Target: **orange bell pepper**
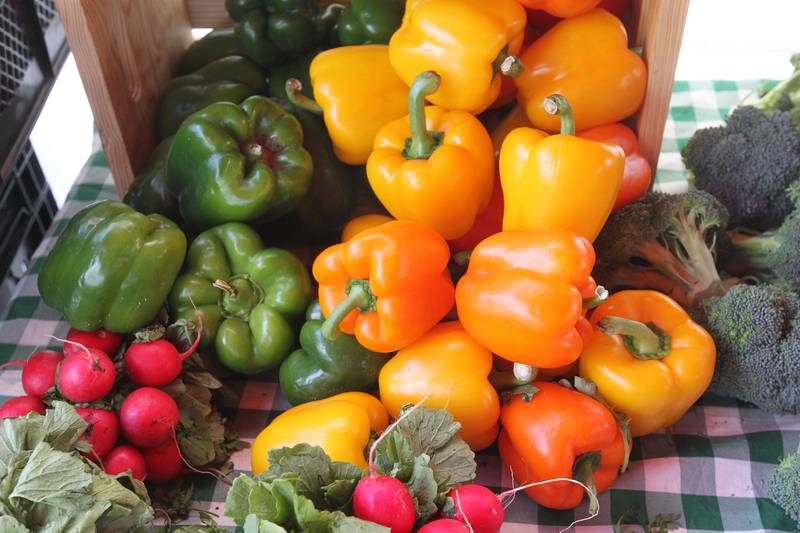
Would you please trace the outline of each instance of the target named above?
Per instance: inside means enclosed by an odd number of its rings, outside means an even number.
[[[601,0],[519,0],[524,6],[530,9],[541,10],[555,17],[563,18],[574,17],[586,13],[599,5]]]
[[[702,327],[695,323],[681,306],[664,294],[647,290],[627,290],[615,294],[593,311],[591,321],[597,328],[580,357],[580,375],[595,383],[601,396],[630,419],[630,428],[633,436],[645,435],[672,425],[679,420],[709,386],[714,372],[716,353],[713,339]]]
[[[617,211],[641,197],[649,190],[652,179],[652,169],[649,163],[641,153],[638,139],[633,131],[624,124],[615,123],[593,128],[577,133],[580,138],[613,144],[622,148],[625,153],[625,168],[622,182],[612,211]]]
[[[563,17],[556,17],[538,7],[537,9],[529,9],[527,22],[529,30],[535,30],[544,33],[560,21]],[[620,19],[624,17],[631,0],[603,0],[596,6],[610,12]],[[524,5],[527,0],[521,0]],[[542,0],[532,0],[537,2]]]
[[[516,55],[522,46],[526,24],[525,9],[515,0],[407,0],[405,14],[401,27],[393,34],[389,44],[389,54],[392,65],[402,80],[411,85],[420,72],[431,70],[442,75],[442,88],[428,98],[432,103],[453,110],[461,110],[476,114],[488,108],[499,96],[501,81],[499,74],[518,75],[520,71],[520,62]]]
[[[518,128],[507,135],[501,149],[499,165],[505,203],[503,230],[512,230],[542,227],[555,227],[570,230],[593,242],[611,213],[624,174],[625,158],[623,150],[617,146],[583,139],[576,137],[569,103],[562,95],[552,95],[544,101],[550,112],[561,114],[562,134],[547,136],[544,132],[530,128]]]
[[[595,261],[594,249],[587,240],[566,230],[556,229],[533,229],[524,231],[504,231],[482,241],[472,252],[466,274],[459,280],[456,292],[456,302],[459,317],[464,327],[476,340],[499,356],[515,362],[537,367],[550,368],[566,365],[578,358],[583,347],[583,341],[576,325],[583,317],[583,298],[592,297],[597,286],[590,275]]]
[[[438,106],[424,106],[425,98],[437,90],[441,78],[435,72],[423,72],[413,83],[409,98],[409,115],[389,123],[380,130],[375,138],[374,149],[367,162],[367,177],[374,192],[383,205],[396,219],[413,220],[430,226],[447,239],[457,238],[465,234],[472,226],[477,215],[486,208],[491,196],[494,178],[493,148],[489,134],[477,118],[463,111],[450,111]]]
[[[370,350],[383,353],[396,351],[410,344],[426,333],[448,313],[454,303],[454,288],[447,267],[450,256],[446,241],[431,228],[412,221],[393,221],[362,231],[347,242],[334,245],[323,251],[315,260],[312,267],[313,274],[319,285],[319,299],[322,312],[327,318],[321,329],[327,338],[335,338],[339,331],[355,335],[360,344]]]
[[[364,230],[381,225],[394,219],[388,216],[379,214],[366,214],[354,218],[349,221],[342,230],[341,241],[346,242],[359,233]]]
[[[559,127],[558,118],[545,112],[541,104],[547,96],[556,93],[566,96],[574,108],[576,128],[580,130],[619,121],[633,114],[639,107],[644,97],[647,78],[646,67],[639,55],[628,49],[627,33],[621,21],[603,9],[595,9],[585,14],[561,21],[530,46],[521,56],[526,70],[514,80],[518,88],[518,100],[526,109],[529,118],[534,127],[548,131],[557,131]]]
[[[502,430],[498,441],[501,460],[509,466],[517,483],[523,484],[557,478],[574,478],[600,493],[608,489],[616,479],[620,470],[627,462],[625,441],[615,415],[600,402],[587,395],[554,383],[536,381],[532,385],[537,390],[528,400],[517,394],[501,411]],[[572,509],[581,503],[585,489],[566,481],[560,481],[525,489],[526,494],[540,505],[553,509]]]
[[[453,254],[464,251],[471,250],[487,237],[502,231],[503,207],[503,194],[501,185],[499,179],[495,179],[493,190],[489,203],[483,211],[478,215],[469,231],[457,239],[449,240],[448,243]]]
[[[491,352],[482,346],[467,333],[459,322],[440,323],[418,340],[401,350],[384,365],[379,375],[380,398],[392,416],[397,417],[404,405],[425,399],[424,406],[431,408],[447,409],[461,425],[459,434],[474,451],[483,450],[495,442],[499,429],[500,400],[489,378],[492,368],[493,358]]]

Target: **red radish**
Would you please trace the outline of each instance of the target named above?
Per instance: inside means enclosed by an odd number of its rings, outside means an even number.
[[[17,366],[22,367],[22,373],[21,380],[23,388],[28,396],[33,396],[40,397],[54,386],[57,366],[63,360],[64,355],[55,351],[45,350],[34,353],[27,361],[12,361],[0,366],[0,368],[7,366]]]
[[[183,361],[195,351],[202,335],[202,322],[200,322],[198,334],[193,345],[186,351],[180,354],[173,344],[163,338],[152,342],[140,342],[132,344],[125,353],[124,359],[127,372],[133,382],[140,385],[153,387],[164,386],[175,380],[181,374]]]
[[[165,483],[175,479],[183,472],[183,461],[176,440],[173,437],[156,447],[142,450],[143,457],[145,462],[148,482],[156,483]]]
[[[41,415],[45,415],[45,406],[39,398],[34,396],[19,396],[8,400],[0,409],[0,419],[25,416],[31,412],[35,412]]]
[[[121,406],[119,415],[122,432],[126,439],[135,445],[144,448],[152,448],[160,445],[173,437],[173,432],[179,421],[179,410],[174,400],[166,393],[158,389],[150,387],[143,387],[133,391],[126,397]]]
[[[65,398],[74,403],[87,403],[99,400],[106,396],[113,388],[116,375],[113,361],[103,352],[93,348],[81,347],[79,351],[74,351],[65,356],[59,367],[57,381],[59,391]]]
[[[430,522],[418,530],[418,533],[469,533],[472,531],[464,523],[457,520],[447,518],[443,518]],[[475,529],[475,533],[477,533],[478,529]]]
[[[101,458],[105,457],[116,444],[119,436],[119,424],[117,416],[113,411],[101,409],[76,407],[75,410],[89,425],[86,431],[80,439],[87,441],[92,447],[93,452],[87,455],[93,459],[95,455]]]
[[[470,525],[474,533],[495,533],[500,530],[504,520],[504,508],[500,497],[485,487],[475,484],[471,484],[450,489],[448,496],[453,499],[454,505],[452,512],[447,514],[448,517]]]
[[[144,456],[137,448],[129,445],[120,445],[108,452],[103,461],[104,471],[109,474],[114,475],[129,471],[134,478],[143,481],[146,475],[146,468]]]
[[[75,344],[65,343],[64,352],[67,355],[82,349],[78,346],[83,346],[96,349],[108,355],[114,355],[118,350],[122,342],[123,336],[118,333],[111,332],[102,328],[95,331],[84,331],[72,328],[68,332],[66,339]]]

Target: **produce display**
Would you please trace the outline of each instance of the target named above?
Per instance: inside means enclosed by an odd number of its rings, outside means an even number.
[[[630,46],[624,24],[625,2],[592,0],[350,0],[226,0],[232,25],[214,30],[184,51],[153,115],[159,144],[123,199],[90,204],[73,217],[40,268],[40,297],[73,326],[61,346],[3,366],[20,367],[23,395],[0,406],[0,497],[0,531],[147,531],[158,513],[169,523],[190,514],[193,486],[188,474],[212,476],[228,486],[223,515],[246,533],[387,533],[499,532],[518,491],[546,510],[576,509],[588,500],[588,520],[600,513],[598,495],[625,476],[636,438],[668,430],[708,391],[775,413],[800,414],[800,291],[800,70],[758,98],[732,110],[725,125],[698,131],[682,150],[692,187],[676,195],[652,191],[653,171],[630,125],[645,96],[648,66]],[[226,383],[231,378],[276,384],[291,408],[265,416],[252,443],[240,440],[224,416],[237,399]],[[792,519],[800,521],[800,450],[784,459],[767,480],[769,495]],[[475,452],[495,448],[515,487],[499,494],[480,484]],[[669,531],[681,516],[642,514],[645,531]],[[250,468],[233,478],[232,453],[249,447]],[[174,530],[185,533],[223,531],[205,511],[200,524]]]

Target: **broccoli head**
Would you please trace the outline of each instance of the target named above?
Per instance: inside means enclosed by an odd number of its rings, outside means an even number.
[[[703,304],[704,315],[701,321],[715,340],[717,348],[717,364],[710,390],[724,396],[736,398],[753,404],[767,411],[777,413],[800,413],[800,296],[786,285],[763,284],[759,285],[735,285],[722,296],[709,298]]]
[[[778,466],[771,474],[767,482],[767,488],[769,496],[785,511],[787,515],[800,524],[800,448],[798,451],[782,459]]]
[[[715,250],[727,237],[724,231],[728,222],[728,213],[724,206],[709,194],[701,191],[692,191],[677,195],[651,192],[610,217],[594,244],[597,256],[595,278],[608,289],[654,289],[669,295],[686,307],[691,307],[705,296],[724,293],[724,285],[715,266]]]
[[[732,225],[764,230],[776,228],[794,208],[794,204],[786,193],[786,188],[800,177],[800,131],[787,112],[768,113],[751,106],[740,106],[730,114],[726,125],[698,130],[683,149],[682,154],[685,165],[691,173],[694,184],[697,188],[711,193],[727,207]]]
[[[800,211],[794,211],[777,230],[754,235],[739,231],[731,231],[731,252],[728,257],[728,271],[740,275],[750,275],[766,282],[784,282],[792,285],[795,290],[800,290],[800,248],[798,244],[800,240]]]

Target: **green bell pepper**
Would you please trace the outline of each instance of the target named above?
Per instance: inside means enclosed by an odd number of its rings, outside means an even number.
[[[181,220],[177,204],[167,188],[165,177],[165,168],[167,156],[172,142],[172,137],[166,137],[153,151],[145,166],[131,184],[123,199],[124,203],[143,214],[160,214],[181,225]]]
[[[342,334],[332,341],[327,339],[320,330],[325,319],[319,307],[319,303],[315,301],[309,308],[306,315],[307,321],[303,326],[300,333],[300,348],[291,353],[281,366],[279,372],[279,380],[282,391],[292,405],[326,398],[343,392],[369,390],[376,386],[381,368],[392,355],[373,352],[361,346],[353,335]]]
[[[344,6],[335,2],[325,2],[317,0],[226,0],[226,9],[230,17],[235,21],[243,21],[255,11],[266,13],[269,19],[267,33],[269,40],[286,56],[304,52],[316,45],[333,45],[332,38],[335,25]]]
[[[267,94],[266,72],[254,62],[241,56],[228,56],[211,62],[193,73],[173,78],[165,84],[157,112],[157,126],[159,137],[162,139],[175,133],[184,119],[193,113],[215,102],[223,101],[239,104],[246,98],[255,94]]]
[[[178,59],[176,67],[177,74],[182,75],[189,74],[220,58],[233,55],[242,55],[243,53],[235,26],[216,28],[198,40],[193,42],[181,55]]]
[[[174,223],[159,214],[145,215],[120,202],[102,201],[85,208],[73,217],[46,258],[38,278],[38,289],[45,303],[64,314],[68,322],[77,329],[92,331],[102,327],[111,331],[122,333],[132,332],[150,323],[160,311],[179,272],[186,253],[186,236]]]
[[[340,43],[344,46],[368,44],[388,44],[390,38],[401,24],[404,12],[404,0],[351,0],[340,15],[337,25],[337,35]]]
[[[265,248],[261,239],[253,229],[242,223],[228,223],[210,229],[198,235],[189,247],[184,273],[176,280],[169,298],[169,306],[173,319],[194,319],[198,314],[202,320],[203,332],[199,345],[200,352],[214,352],[221,363],[232,370],[245,374],[255,374],[276,367],[289,353],[294,343],[295,337],[292,321],[301,316],[311,297],[311,283],[307,270],[297,257],[287,251],[276,248]]]
[[[313,167],[311,156],[303,147],[303,131],[299,121],[274,101],[262,96],[251,96],[239,106],[228,102],[215,103],[193,114],[184,121],[175,136],[167,160],[167,184],[171,193],[177,200],[181,215],[189,227],[200,229],[227,222],[278,218],[293,209],[309,189]]]

